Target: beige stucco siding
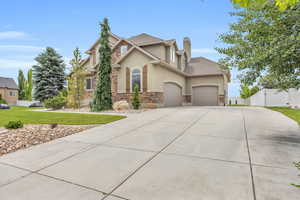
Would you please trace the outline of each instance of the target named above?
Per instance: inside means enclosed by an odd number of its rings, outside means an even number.
[[[142,77],[142,68],[152,60],[150,58],[139,51],[135,49],[120,63],[120,68],[117,75],[118,75],[118,93],[125,93],[126,91],[126,67],[130,68],[130,78],[131,76],[131,72],[132,70],[137,68],[140,69],[141,75],[141,88],[143,88],[142,83],[143,82]],[[148,74],[148,86],[149,84],[149,72]]]
[[[150,67],[149,72],[150,76],[149,77],[149,88],[150,92],[163,92],[163,87],[165,82],[172,82],[176,83],[182,87],[183,94],[185,94],[185,77],[169,70],[162,66],[158,65],[154,65]]]
[[[18,90],[14,89],[0,88],[0,92],[2,99],[3,99],[10,105],[16,105],[18,98]]]
[[[187,79],[186,93],[190,95],[192,90],[193,85],[194,86],[207,85],[212,85],[217,86],[219,87],[218,94],[220,95],[224,95],[224,91],[225,87],[223,87],[227,84],[224,85],[224,79],[222,75],[217,75],[219,76],[215,76],[197,77],[192,77]]]
[[[145,50],[149,52],[151,52],[151,54],[163,60],[165,60],[166,55],[166,51],[165,46],[161,44],[156,44],[158,45],[152,45],[141,47]]]

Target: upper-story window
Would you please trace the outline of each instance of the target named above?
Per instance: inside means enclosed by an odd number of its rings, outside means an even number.
[[[90,78],[86,78],[86,86],[85,84],[86,88],[85,86],[86,90],[92,90],[92,78],[88,77]]]
[[[121,56],[125,55],[127,51],[127,45],[122,45],[120,48],[120,52]]]
[[[141,74],[140,69],[136,69],[132,70],[132,92],[136,84],[137,84],[139,88],[139,92],[141,89]]]
[[[172,47],[170,49],[170,58],[171,62],[175,62],[175,49],[176,48]]]

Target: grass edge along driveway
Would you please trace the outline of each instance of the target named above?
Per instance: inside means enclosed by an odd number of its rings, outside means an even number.
[[[286,107],[267,107],[267,108],[272,110],[275,111],[279,112],[298,122],[298,123],[300,127],[300,109],[294,109]]]
[[[15,121],[19,120],[26,124],[48,124],[55,123],[65,125],[85,125],[104,124],[119,120],[127,117],[123,116],[116,115],[94,114],[70,113],[48,112],[44,112],[32,111],[32,108],[22,107],[13,107],[8,110],[0,110],[0,127],[2,127],[10,121]]]

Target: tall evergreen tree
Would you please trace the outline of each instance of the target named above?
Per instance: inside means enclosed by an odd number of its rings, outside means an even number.
[[[24,100],[25,98],[25,94],[26,80],[24,76],[24,74],[22,70],[20,69],[18,73],[18,88],[19,86],[18,95],[18,99],[20,100]]]
[[[47,99],[58,95],[60,91],[64,88],[66,76],[65,78],[65,65],[63,60],[61,56],[51,47],[47,47],[46,50],[36,57],[37,65],[33,65],[33,80],[35,88],[34,91],[34,98],[42,102]]]
[[[67,103],[69,107],[75,108],[79,108],[81,107],[81,103],[83,99],[84,87],[85,83],[84,82],[84,73],[83,75],[84,70],[83,66],[80,64],[81,60],[81,54],[79,48],[76,48],[73,53],[73,58],[70,63],[72,66],[71,72],[68,78],[68,90]]]
[[[25,92],[25,99],[29,101],[33,100],[32,99],[32,91],[33,87],[32,76],[32,69],[29,69],[27,74],[27,78]]]
[[[94,111],[98,111],[107,110],[112,108],[112,101],[111,84],[111,80],[110,75],[112,70],[111,65],[111,49],[109,45],[109,35],[110,29],[107,18],[104,18],[103,23],[101,23],[101,35],[100,39],[99,58],[100,62],[97,66],[98,78],[97,82],[97,86],[94,92],[94,96],[93,101],[91,107],[93,112]]]

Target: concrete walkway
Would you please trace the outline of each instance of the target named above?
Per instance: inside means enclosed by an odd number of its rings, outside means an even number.
[[[179,107],[153,110],[130,116],[123,120],[88,130],[84,132],[0,157],[0,200],[7,200],[112,200],[225,200],[299,200],[300,190],[292,187],[290,183],[300,183],[299,173],[293,165],[294,161],[300,161],[300,130],[296,123],[283,115],[263,108],[209,107]]]

